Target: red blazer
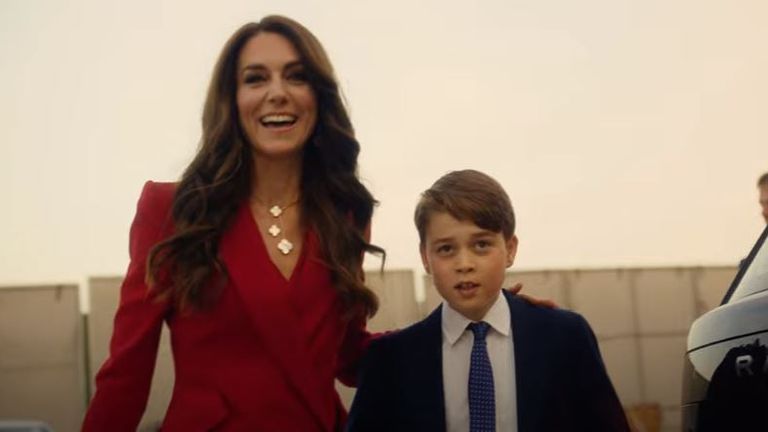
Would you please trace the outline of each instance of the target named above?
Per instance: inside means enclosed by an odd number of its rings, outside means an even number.
[[[347,322],[341,318],[341,305],[330,279],[330,272],[318,259],[320,252],[317,238],[311,230],[307,233],[298,263],[290,279],[286,281],[271,260],[245,201],[220,241],[219,254],[229,272],[229,279],[216,303],[203,312],[177,313],[168,302],[159,302],[150,298],[144,281],[147,253],[153,245],[173,232],[170,210],[175,189],[175,184],[146,182],[130,232],[130,264],[122,286],[120,304],[115,317],[109,357],[96,376],[96,391],[84,420],[83,431],[135,431],[145,409],[163,322],[169,326],[175,369],[175,382],[172,399],[162,426],[163,431],[335,431],[343,425],[346,415],[334,386],[334,377],[352,385],[357,362],[370,339],[363,320]]]

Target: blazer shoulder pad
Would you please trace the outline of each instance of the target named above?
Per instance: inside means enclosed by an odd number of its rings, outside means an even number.
[[[156,208],[160,207],[167,208],[171,207],[178,183],[164,182],[156,182],[149,180],[144,184],[139,202],[139,209],[148,208]]]
[[[147,181],[144,185],[137,205],[136,218],[136,222],[143,223],[167,223],[172,222],[172,217],[171,213],[177,184],[173,183]]]

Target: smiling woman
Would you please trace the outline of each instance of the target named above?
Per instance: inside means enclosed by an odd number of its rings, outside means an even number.
[[[279,175],[300,172],[302,161],[302,150],[315,127],[317,116],[317,104],[315,94],[307,79],[307,74],[295,47],[284,37],[275,33],[260,33],[249,40],[242,49],[238,63],[237,98],[240,125],[252,148],[255,171],[269,173],[273,180]],[[253,195],[252,210],[259,223],[265,243],[269,244],[270,257],[286,279],[298,260],[296,254],[289,254],[293,249],[301,247],[300,221],[293,205],[298,201],[298,176],[293,175],[285,180],[289,198],[275,201],[268,214],[264,212],[266,203],[258,194]],[[278,224],[270,224],[270,218],[278,217]],[[280,192],[285,198],[286,192]]]
[[[309,137],[314,128],[317,117],[317,107],[315,95],[307,80],[307,74],[296,51],[288,40],[278,34],[262,33],[250,40],[240,53],[237,99],[240,123],[253,148],[256,159],[286,157],[300,160],[300,150]]]
[[[321,45],[305,27],[285,17],[271,16],[240,28],[227,42],[214,69],[204,109],[201,148],[177,184],[146,182],[131,230],[131,262],[123,284],[110,347],[110,355],[96,377],[96,391],[83,424],[83,431],[135,431],[146,404],[162,325],[169,325],[175,368],[175,388],[162,427],[164,431],[216,430],[221,431],[266,430],[336,431],[343,426],[346,415],[334,387],[335,378],[354,385],[357,363],[371,336],[365,329],[366,318],[377,311],[377,298],[363,283],[362,253],[384,251],[369,243],[368,231],[375,200],[356,176],[359,149],[330,63]]]

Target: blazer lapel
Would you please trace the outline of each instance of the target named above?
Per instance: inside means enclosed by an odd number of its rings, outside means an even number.
[[[537,430],[537,420],[541,414],[543,399],[542,377],[543,369],[541,365],[545,358],[545,354],[541,351],[537,342],[536,330],[529,317],[529,307],[521,300],[503,289],[510,308],[515,364],[517,411],[519,432],[529,432]]]
[[[421,337],[416,339],[416,343],[411,351],[414,355],[414,363],[411,369],[415,375],[416,384],[412,388],[418,391],[416,397],[420,399],[421,413],[425,414],[423,431],[442,431],[446,430],[445,415],[442,354],[441,305],[436,309],[421,323],[423,327],[420,333]]]
[[[287,288],[288,282],[276,271],[270,271],[267,266],[271,264],[270,258],[260,241],[260,234],[252,218],[249,207],[244,204],[240,208],[230,229],[223,235],[220,246],[220,254],[229,273],[230,282],[237,290],[247,311],[254,331],[260,340],[264,341],[264,347],[273,358],[289,384],[324,429],[329,430],[333,428],[334,420],[334,413],[321,405],[321,400],[312,396],[324,393],[312,369],[309,358],[305,354],[306,337],[299,326],[299,320],[291,298],[291,291]]]

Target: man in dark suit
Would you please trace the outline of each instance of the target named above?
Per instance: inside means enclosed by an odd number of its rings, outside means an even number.
[[[422,261],[444,301],[428,318],[403,330],[382,337],[372,343],[363,362],[358,390],[351,410],[348,431],[512,431],[523,432],[556,431],[629,431],[628,425],[619,401],[605,370],[594,335],[586,321],[577,313],[534,306],[501,289],[506,269],[513,264],[517,248],[514,214],[508,197],[496,180],[476,171],[467,170],[449,173],[424,192],[416,210],[415,221],[420,236]]]

